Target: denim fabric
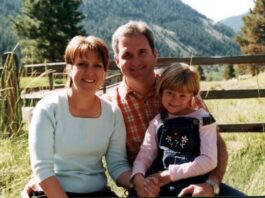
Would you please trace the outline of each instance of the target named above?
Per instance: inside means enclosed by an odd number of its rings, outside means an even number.
[[[225,197],[243,197],[247,196],[247,195],[223,183],[221,183],[220,186],[220,191],[219,195],[216,196]],[[136,191],[134,190],[130,190],[127,197],[137,197]],[[171,196],[165,193],[168,193],[166,192],[168,191],[164,191],[160,193],[160,196]],[[192,196],[190,195],[185,195],[188,196]]]
[[[162,158],[164,169],[167,169],[170,164],[180,164],[192,161],[200,154],[200,147],[199,124],[199,120],[194,118],[178,117],[180,118],[175,118],[164,121],[164,125],[161,126],[158,131],[159,149],[163,150],[163,156]]]
[[[195,118],[183,117],[177,117],[179,118],[166,119],[163,124],[159,128],[157,134],[159,147],[158,151],[158,155],[151,166],[146,175],[148,175],[164,170],[168,169],[170,164],[180,164],[192,161],[200,154],[200,143],[199,124],[199,120]],[[193,177],[173,182],[161,188],[160,195],[176,195],[180,192],[182,188],[186,187],[191,184],[200,183],[204,182],[207,178],[208,174],[199,176]]]
[[[220,192],[218,196],[224,197],[225,196],[235,196],[242,197],[247,196],[247,195],[241,192],[234,188],[227,185],[223,183],[221,183],[220,186]]]
[[[94,192],[90,193],[75,193],[67,192],[68,197],[71,198],[78,198],[95,197],[117,197],[117,195],[109,189],[106,189],[108,190]],[[43,191],[35,191],[29,196],[32,198],[47,198],[47,197],[44,193]]]

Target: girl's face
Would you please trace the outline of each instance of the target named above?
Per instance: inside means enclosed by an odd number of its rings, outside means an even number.
[[[97,53],[93,51],[88,52],[85,56],[79,56],[75,58],[71,71],[70,76],[73,82],[72,87],[73,91],[77,91],[78,92],[95,94],[98,89],[102,86],[105,79],[106,71],[104,70],[104,66],[102,61],[99,57]]]
[[[191,100],[193,96],[193,93],[183,92],[173,90],[169,89],[164,89],[162,93],[162,104],[166,110],[170,113],[175,115],[182,114],[186,114],[188,111],[189,105]]]

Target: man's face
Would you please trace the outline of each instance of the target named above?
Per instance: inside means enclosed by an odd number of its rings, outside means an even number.
[[[154,67],[156,63],[157,59],[157,50],[152,51],[147,39],[144,35],[134,35],[132,36],[124,36],[119,38],[118,47],[118,53],[115,57],[115,61],[117,65],[121,70],[122,74],[129,80],[146,82],[147,81],[154,76]]]

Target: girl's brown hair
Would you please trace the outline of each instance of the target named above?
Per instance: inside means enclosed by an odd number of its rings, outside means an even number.
[[[185,92],[193,93],[194,96],[198,95],[198,94],[200,90],[200,77],[198,73],[195,69],[195,68],[187,64],[183,63],[173,63],[163,71],[160,78],[158,82],[157,91],[156,89],[157,93],[161,98],[162,96],[163,90],[167,89],[180,91]]]

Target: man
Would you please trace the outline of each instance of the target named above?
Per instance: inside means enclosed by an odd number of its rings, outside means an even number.
[[[114,53],[114,60],[121,71],[123,75],[123,79],[120,84],[112,93],[108,94],[108,98],[118,105],[123,114],[127,132],[127,153],[128,159],[131,165],[136,157],[143,139],[144,135],[149,123],[154,116],[161,111],[160,99],[155,92],[157,80],[159,76],[155,73],[154,68],[156,64],[158,56],[158,53],[155,47],[154,39],[152,31],[144,22],[138,21],[131,21],[126,24],[119,27],[114,33],[112,39],[112,46]],[[220,135],[219,134],[217,143],[218,147],[218,165],[216,169],[212,171],[207,182],[200,184],[194,184],[182,190],[180,196],[188,195],[197,196],[214,196],[215,194],[223,195],[242,196],[242,193],[234,189],[223,184],[220,185],[221,189],[220,194],[219,193],[219,185],[224,175],[227,163],[228,156],[225,144]],[[23,193],[24,195],[31,191],[35,185],[32,179],[25,187]],[[206,108],[201,100],[195,97],[193,104],[197,107],[202,107]],[[155,195],[156,191],[152,194]]]
[[[161,110],[160,100],[155,93],[156,83],[158,76],[155,74],[154,67],[157,61],[158,53],[155,47],[153,34],[151,30],[144,22],[138,21],[132,21],[120,27],[114,32],[112,39],[112,46],[114,53],[114,60],[123,75],[123,80],[117,88],[111,95],[111,99],[120,107],[124,117],[127,133],[127,154],[130,164],[132,164],[138,152],[150,120]],[[220,184],[220,194],[219,191],[219,186],[226,170],[228,156],[225,144],[219,133],[218,135],[217,145],[218,147],[218,166],[210,174],[208,179],[205,183],[192,185],[182,190],[180,197],[189,194],[193,196],[212,196],[216,194],[225,195],[242,196],[242,193],[224,184]],[[199,98],[195,98],[193,105],[206,108],[203,103]]]

